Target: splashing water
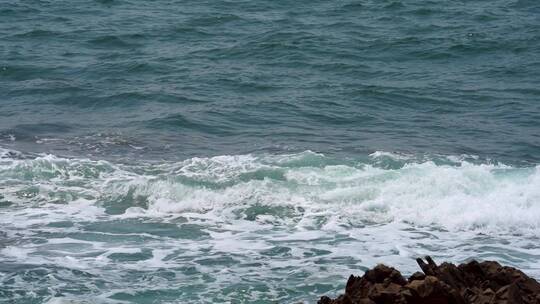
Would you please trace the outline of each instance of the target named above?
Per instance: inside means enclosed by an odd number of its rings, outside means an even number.
[[[459,262],[471,257],[496,260],[519,267],[537,278],[540,274],[538,237],[540,226],[540,172],[538,167],[516,167],[478,160],[470,156],[415,156],[378,152],[355,159],[337,159],[309,151],[285,155],[235,155],[188,159],[182,162],[125,164],[42,155],[35,158],[3,150],[0,160],[0,263],[1,297],[21,301],[87,300],[93,302],[130,301],[144,303],[146,299],[157,299],[162,302],[189,301],[199,302],[312,300],[321,294],[337,290],[344,277],[380,262],[390,263],[410,272],[415,270],[412,257],[428,254],[442,259]]]

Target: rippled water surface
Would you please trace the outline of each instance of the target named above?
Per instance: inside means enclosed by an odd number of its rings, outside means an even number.
[[[540,2],[527,0],[461,1],[154,1],[114,0],[86,1],[2,1],[0,5],[0,303],[272,303],[315,302],[320,295],[341,292],[347,276],[382,262],[397,266],[406,273],[416,271],[414,257],[429,254],[440,260],[461,262],[469,258],[494,259],[540,277]]]

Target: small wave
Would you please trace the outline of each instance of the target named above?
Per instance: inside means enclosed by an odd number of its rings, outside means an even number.
[[[22,33],[18,33],[13,35],[12,37],[19,38],[37,38],[35,39],[44,38],[54,38],[61,35],[63,33],[53,31],[37,29],[35,29]]]
[[[0,148],[0,159],[19,159],[22,157],[22,153],[21,153],[17,151],[8,149]]]
[[[221,290],[232,283],[243,284],[239,279],[252,275],[252,279],[265,282],[270,289],[281,288],[266,278],[284,276],[300,285],[308,274],[322,283],[383,261],[413,272],[411,257],[428,254],[458,262],[472,256],[495,259],[520,267],[533,275],[538,275],[538,254],[537,237],[540,230],[540,170],[539,166],[519,167],[483,161],[472,155],[448,156],[429,156],[378,151],[355,159],[341,159],[310,151],[288,154],[255,154],[196,157],[177,162],[123,164],[85,159],[66,158],[45,154],[24,159],[0,149],[0,224],[4,247],[0,246],[0,260],[10,264],[9,276],[19,278],[14,281],[0,277],[10,288],[28,297],[29,283],[39,278],[44,283],[31,286],[30,291],[46,295],[52,302],[81,298],[80,294],[64,291],[67,298],[57,299],[55,291],[59,279],[68,281],[79,290],[87,290],[84,296],[108,299],[127,299],[130,294],[168,288],[175,283],[175,295],[192,287],[181,284],[212,274],[213,280],[204,283],[208,290]],[[138,275],[123,277],[124,273],[143,273],[152,279],[152,287]],[[262,298],[268,299],[268,293],[261,293]]]
[[[226,125],[223,121],[215,121],[215,119],[213,124],[209,122],[212,121],[212,117],[206,117],[204,121],[196,119],[192,117],[188,118],[184,115],[180,114],[174,114],[161,118],[155,118],[145,122],[145,125],[151,128],[156,129],[181,130],[184,129],[210,134],[217,134],[222,135],[231,134],[231,127]],[[221,123],[221,125],[216,125],[216,123]],[[219,116],[219,113],[214,114]]]
[[[299,154],[281,155],[244,155],[192,158],[182,162],[157,165],[119,166],[108,162],[59,158],[49,155],[29,160],[15,159],[10,152],[3,152],[0,176],[11,181],[3,191],[5,195],[22,204],[30,200],[46,202],[63,198],[68,202],[85,196],[99,204],[105,201],[117,202],[137,197],[145,202],[140,205],[147,213],[159,214],[191,212],[212,215],[217,220],[246,219],[248,210],[254,206],[289,208],[302,211],[289,214],[260,214],[262,219],[265,215],[274,217],[283,225],[308,225],[304,228],[323,228],[309,226],[315,217],[322,217],[324,223],[337,222],[341,225],[362,225],[368,222],[384,224],[395,222],[426,226],[432,225],[451,230],[469,230],[493,233],[508,233],[536,231],[540,228],[540,174],[537,167],[517,168],[501,164],[475,163],[469,162],[474,156],[458,156],[446,157],[446,163],[440,159],[418,161],[412,156],[375,151],[367,160],[342,162],[323,155],[307,151]],[[39,190],[31,197],[19,194],[39,183]],[[388,168],[388,161],[400,163]],[[128,203],[124,209],[131,207]]]
[[[242,18],[236,15],[232,14],[214,14],[208,15],[198,16],[187,20],[187,24],[194,27],[198,27],[221,26],[227,23],[242,20]]]
[[[121,36],[109,35],[96,37],[87,41],[88,44],[95,47],[112,48],[122,48],[135,47],[139,45],[136,41],[142,40],[143,36],[134,34],[119,35]]]

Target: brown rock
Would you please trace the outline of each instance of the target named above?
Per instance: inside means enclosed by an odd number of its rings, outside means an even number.
[[[398,284],[392,283],[386,286],[380,283],[378,283],[373,286],[368,295],[368,298],[372,300],[376,303],[382,303],[386,304],[399,303],[403,297],[400,293],[402,287]]]
[[[368,271],[361,277],[351,275],[346,285],[345,294],[333,300],[327,297],[321,297],[319,304],[427,304],[540,304],[540,283],[514,268],[502,266],[496,262],[490,261],[480,262],[472,261],[458,266],[448,263],[436,264],[429,256],[425,260],[417,259],[418,264],[424,273],[415,273],[406,281],[397,269],[383,265],[379,265]]]
[[[458,303],[452,294],[450,289],[444,282],[440,281],[437,277],[431,276],[426,276],[425,280],[415,280],[405,286],[405,287],[411,291],[411,295],[407,299],[407,303]]]
[[[423,273],[420,272],[416,272],[412,274],[408,279],[408,281],[409,283],[415,280],[421,280],[425,279],[426,275]]]
[[[369,270],[365,273],[364,278],[370,282],[375,283],[383,283],[385,279],[389,279],[390,282],[395,283],[399,285],[405,285],[407,282],[402,276],[400,272],[393,268],[380,264],[371,270]]]

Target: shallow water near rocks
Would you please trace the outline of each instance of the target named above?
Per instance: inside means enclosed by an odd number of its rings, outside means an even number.
[[[23,302],[36,302],[73,299],[94,302],[133,302],[137,303],[190,301],[199,302],[285,302],[317,299],[320,295],[336,292],[349,274],[360,273],[379,262],[391,264],[409,274],[417,270],[413,258],[430,254],[438,259],[460,262],[469,258],[492,259],[520,268],[536,278],[540,275],[538,235],[539,223],[540,171],[538,167],[515,167],[442,157],[421,161],[410,156],[375,153],[361,160],[350,159],[345,162],[318,153],[308,152],[284,155],[244,155],[189,159],[181,162],[130,165],[84,159],[67,159],[48,155],[23,159],[1,158],[0,165],[2,203],[0,221],[2,228],[1,268],[2,297]]]

